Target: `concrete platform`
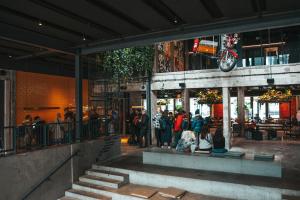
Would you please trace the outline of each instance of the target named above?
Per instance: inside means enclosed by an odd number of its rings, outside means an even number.
[[[202,170],[223,172],[262,176],[282,178],[282,169],[280,161],[261,161],[245,158],[219,157],[213,157],[209,155],[205,154],[201,154],[193,153],[195,154],[187,153],[179,153],[174,150],[170,150],[157,148],[151,148],[143,152],[143,164],[146,164],[171,167],[175,166],[179,168],[193,169]]]
[[[195,184],[195,193],[199,193],[212,196],[219,196],[214,199],[226,198],[241,199],[300,199],[300,166],[300,154],[296,153],[300,151],[300,143],[291,142],[269,141],[249,141],[241,140],[234,143],[232,150],[237,151],[245,152],[248,159],[253,159],[255,154],[260,153],[275,154],[275,161],[280,161],[282,165],[282,178],[249,175],[233,173],[179,168],[175,166],[171,167],[143,164],[142,154],[145,149],[136,148],[135,146],[122,145],[122,156],[109,162],[97,164],[106,166],[109,171],[116,171],[120,173],[128,173],[130,176],[130,182],[137,184],[142,184],[137,182],[141,174],[147,174],[146,179],[143,176],[143,184],[147,184],[153,180],[160,180],[154,182],[164,185],[164,187],[170,186],[177,187],[173,183],[186,187],[191,188],[186,185],[186,180],[196,181],[191,184]],[[269,192],[274,196],[267,196]],[[243,198],[236,197],[243,195]],[[180,177],[180,182],[176,178]]]

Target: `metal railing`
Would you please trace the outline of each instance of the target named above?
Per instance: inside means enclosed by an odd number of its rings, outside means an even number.
[[[5,127],[0,130],[0,156],[4,156],[17,153],[21,153],[34,150],[39,149],[45,148],[50,146],[75,143],[78,139],[75,132],[76,122],[63,122],[61,123],[43,123],[39,124],[25,125]],[[80,141],[91,140],[107,134],[105,130],[105,122],[101,119],[82,121],[82,129],[80,132]]]

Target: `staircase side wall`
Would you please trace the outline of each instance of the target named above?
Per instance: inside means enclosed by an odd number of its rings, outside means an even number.
[[[71,188],[73,178],[74,181],[78,180],[78,176],[82,175],[85,170],[91,168],[91,165],[96,162],[97,158],[104,147],[105,141],[103,137],[101,139],[70,145],[34,151],[27,153],[14,155],[0,158],[0,200],[18,200],[38,182],[48,174],[51,170],[57,166],[78,149],[80,150],[79,155],[75,157],[54,174],[50,179],[42,184],[28,199],[33,200],[53,200],[65,195],[64,194],[65,190]],[[106,153],[108,158],[120,155],[120,137],[112,137],[105,140],[116,140]]]

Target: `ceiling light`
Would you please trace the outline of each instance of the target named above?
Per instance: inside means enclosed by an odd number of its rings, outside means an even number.
[[[86,41],[86,38],[84,34],[82,36],[82,40],[85,41]]]
[[[38,21],[38,26],[43,26],[43,24],[41,20]]]
[[[177,18],[175,18],[174,21],[175,24],[179,23],[178,22]]]
[[[10,58],[12,58],[12,55],[7,56]]]

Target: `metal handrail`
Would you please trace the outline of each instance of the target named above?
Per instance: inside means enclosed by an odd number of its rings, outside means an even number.
[[[79,152],[79,150],[76,151],[76,152],[71,155],[65,160],[52,170],[49,173],[46,177],[39,181],[36,185],[32,187],[32,189],[25,194],[21,199],[24,200],[28,198],[34,191],[46,181],[62,167],[72,158],[78,154]]]

